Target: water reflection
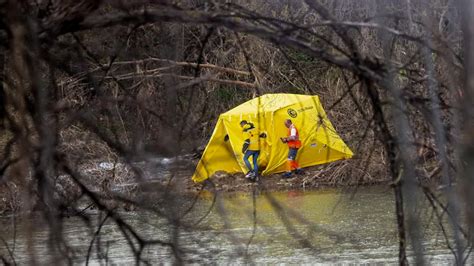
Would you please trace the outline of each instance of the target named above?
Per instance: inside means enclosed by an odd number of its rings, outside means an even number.
[[[297,263],[334,263],[341,262],[370,263],[374,262],[397,263],[398,246],[392,193],[388,188],[361,188],[355,193],[333,189],[310,191],[294,191],[270,193],[256,192],[255,199],[252,193],[215,194],[204,192],[189,214],[185,215],[179,227],[175,227],[169,220],[155,214],[144,212],[122,213],[123,218],[134,226],[144,239],[158,239],[164,243],[146,247],[142,254],[143,259],[153,264],[174,262],[173,251],[166,243],[177,243],[180,247],[180,255],[187,263]],[[85,221],[75,217],[64,220],[64,232],[72,261],[79,264],[85,263],[88,252],[90,252],[90,264],[118,263],[123,264],[135,263],[133,252],[123,234],[110,219],[105,221],[98,238],[93,238],[99,225],[104,221],[105,215],[92,212],[93,229],[86,229]],[[434,222],[427,221],[424,233],[428,236],[425,245],[428,263],[452,263],[452,256],[444,245],[440,230]],[[36,260],[41,264],[58,262],[58,258],[48,245],[48,234],[45,223],[40,217],[34,217],[33,240]],[[29,263],[25,222],[23,218],[17,231],[14,253],[16,262],[20,264]],[[13,230],[10,218],[2,218],[1,236],[13,247]],[[189,201],[175,207],[184,210],[190,207]],[[8,257],[8,251],[2,246],[1,253],[4,257]],[[89,245],[94,242],[93,248],[89,250]]]

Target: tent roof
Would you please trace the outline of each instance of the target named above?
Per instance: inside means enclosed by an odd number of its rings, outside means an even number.
[[[241,104],[234,108],[222,114],[223,116],[232,115],[253,114],[256,112],[272,112],[293,104],[310,100],[314,100],[315,97],[318,98],[317,96],[303,95],[293,94],[280,93],[276,94],[266,94]]]

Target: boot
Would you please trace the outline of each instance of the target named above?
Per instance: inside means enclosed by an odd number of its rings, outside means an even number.
[[[295,169],[294,173],[295,171],[295,174],[299,175],[303,175],[304,173],[304,171],[300,168],[296,169]]]
[[[256,174],[252,171],[249,171],[245,176],[245,178],[250,179],[252,179],[255,175]]]
[[[282,177],[283,178],[287,179],[292,177],[292,172],[287,172],[283,174]]]

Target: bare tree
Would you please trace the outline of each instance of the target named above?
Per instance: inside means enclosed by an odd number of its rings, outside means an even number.
[[[177,264],[186,263],[186,251],[181,249],[179,233],[194,228],[183,218],[191,208],[178,200],[187,183],[177,174],[157,183],[153,197],[144,196],[149,189],[146,174],[135,162],[156,154],[176,155],[196,150],[209,135],[212,123],[220,112],[248,98],[268,92],[280,92],[291,86],[300,93],[315,93],[327,95],[329,108],[360,157],[339,167],[328,167],[323,173],[332,182],[351,179],[356,183],[371,182],[374,176],[382,176],[382,181],[389,179],[394,191],[400,264],[408,264],[407,249],[413,249],[416,264],[425,264],[418,208],[426,197],[443,230],[449,226],[454,234],[444,236],[457,264],[464,264],[470,253],[473,221],[471,206],[461,207],[472,201],[473,122],[472,53],[472,3],[468,1],[393,1],[387,4],[376,1],[269,1],[259,2],[237,1],[13,1],[0,1],[0,115],[2,136],[1,186],[16,183],[21,189],[21,204],[11,209],[39,210],[48,222],[51,233],[49,245],[59,261],[72,262],[62,230],[62,214],[72,213],[88,219],[81,207],[84,200],[105,214],[99,226],[89,226],[95,232],[88,254],[106,221],[113,221],[128,242],[136,257],[136,263],[146,262],[142,255],[147,247],[155,245],[171,249]],[[172,227],[169,239],[143,237],[117,210],[117,206],[131,207],[154,213]],[[81,171],[80,163],[105,154],[116,160],[112,176],[91,177]],[[304,246],[312,246],[293,226],[288,218],[282,215],[286,229]],[[130,181],[136,184],[128,193],[113,193],[111,183],[126,183]],[[217,207],[225,222],[227,218],[225,209],[217,202]],[[308,184],[317,182],[318,173],[305,180]],[[279,203],[270,198],[275,211],[282,212]],[[88,140],[81,145],[70,143],[81,138]],[[211,180],[201,188],[214,190]],[[116,176],[116,167],[129,175]],[[467,225],[462,222],[464,210],[467,214]],[[450,218],[447,226],[442,219],[446,216]],[[257,186],[263,191],[267,186],[263,183]]]

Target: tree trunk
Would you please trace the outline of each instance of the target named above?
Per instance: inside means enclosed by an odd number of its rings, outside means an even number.
[[[6,50],[4,47],[0,46],[0,129],[4,129],[4,119],[6,114],[6,110],[5,105],[6,104],[4,86],[5,86],[4,81],[6,76],[5,72],[6,72],[5,66],[6,60]]]

